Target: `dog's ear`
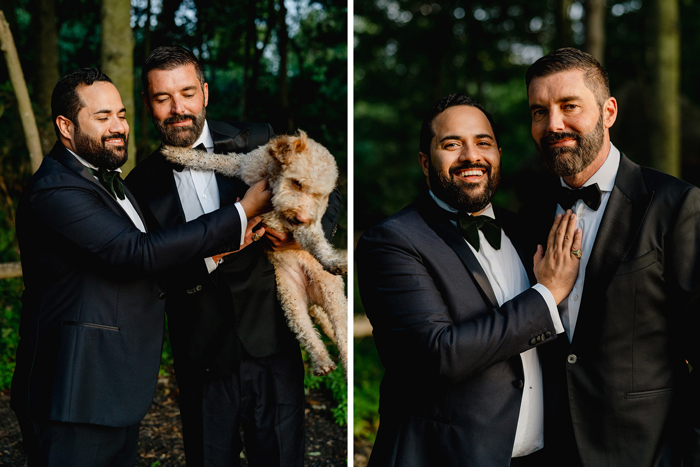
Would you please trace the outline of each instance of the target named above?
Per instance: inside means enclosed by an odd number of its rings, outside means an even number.
[[[270,145],[270,154],[281,164],[287,164],[294,154],[304,151],[307,146],[307,136],[305,132],[300,130],[298,136],[292,136],[282,135],[277,137]]]

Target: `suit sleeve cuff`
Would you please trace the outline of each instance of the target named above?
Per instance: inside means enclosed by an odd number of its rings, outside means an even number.
[[[559,334],[565,332],[557,307],[557,305],[551,292],[543,285],[538,283],[533,286],[532,288],[538,291],[544,299],[546,303],[552,319],[556,333]]]
[[[235,205],[238,211],[240,218],[241,225],[241,229],[240,246],[242,247],[244,243],[245,235],[248,221],[247,216],[240,202],[236,202]]]

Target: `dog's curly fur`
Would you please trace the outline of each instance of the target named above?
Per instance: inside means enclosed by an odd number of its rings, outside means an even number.
[[[292,233],[303,250],[268,251],[268,256],[275,269],[279,299],[290,327],[309,354],[315,375],[328,374],[335,366],[313,325],[312,315],[326,335],[337,344],[342,364],[347,372],[347,302],[344,292],[344,284],[341,275],[347,273],[347,261],[332,247],[323,234],[320,221],[327,207],[329,196],[337,183],[338,169],[334,158],[327,149],[300,131],[297,136],[282,135],[272,139],[266,144],[247,154],[234,154],[218,155],[192,149],[164,146],[161,151],[169,161],[195,169],[214,170],[226,176],[240,178],[249,186],[267,177],[272,193],[272,211],[261,216],[265,225],[275,230]]]

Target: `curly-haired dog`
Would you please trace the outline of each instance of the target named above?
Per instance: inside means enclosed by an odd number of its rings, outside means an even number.
[[[191,149],[165,146],[162,151],[169,161],[195,169],[214,170],[223,175],[240,178],[250,186],[266,177],[273,193],[272,200],[273,210],[261,216],[265,225],[279,231],[292,232],[302,250],[269,251],[268,255],[275,268],[279,299],[290,327],[309,354],[315,375],[327,374],[336,367],[313,325],[310,315],[314,317],[326,335],[337,344],[342,364],[347,372],[347,303],[344,293],[344,284],[341,275],[347,273],[347,261],[336,252],[324,236],[320,221],[326,209],[329,196],[337,183],[338,169],[334,158],[327,149],[300,131],[298,136],[283,135],[272,139],[266,144],[247,154],[233,154],[219,155]]]

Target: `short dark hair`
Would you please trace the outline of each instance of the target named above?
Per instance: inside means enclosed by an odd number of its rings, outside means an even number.
[[[86,105],[81,99],[78,93],[79,86],[89,86],[96,82],[107,82],[112,83],[111,79],[99,69],[95,68],[82,68],[71,72],[62,77],[57,83],[53,91],[51,100],[52,118],[56,135],[60,141],[61,134],[56,123],[57,116],[63,116],[78,126],[78,122],[77,117],[80,110]]]
[[[437,116],[448,108],[453,106],[462,105],[474,107],[480,110],[487,118],[491,126],[497,146],[499,145],[494,122],[491,116],[479,102],[463,94],[454,93],[440,99],[434,103],[429,113],[423,121],[420,134],[420,151],[425,155],[430,156],[430,145],[435,133],[432,126],[433,121]]]
[[[545,77],[557,73],[577,69],[583,71],[585,84],[594,93],[601,109],[605,101],[611,96],[609,81],[607,73],[600,63],[591,55],[587,53],[571,47],[558,49],[540,58],[528,68],[526,75],[526,86],[529,93],[529,85],[534,78],[541,77]]]
[[[197,77],[203,90],[205,81],[203,69],[199,61],[191,51],[181,46],[176,45],[174,46],[160,46],[153,50],[146,59],[143,66],[141,75],[143,88],[143,92],[148,96],[148,75],[153,69],[164,70],[170,70],[191,64],[194,66]]]

